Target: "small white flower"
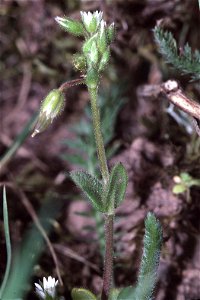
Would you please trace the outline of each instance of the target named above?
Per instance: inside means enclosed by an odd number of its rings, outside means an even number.
[[[99,25],[101,21],[103,16],[103,12],[99,12],[97,11],[93,13],[89,12],[82,12],[82,11],[80,12],[82,19],[82,21],[85,26],[85,27],[88,31],[89,32],[95,32]]]
[[[53,298],[55,297],[56,291],[56,287],[58,283],[58,280],[54,280],[56,279],[50,276],[49,276],[47,280],[44,276],[43,279],[43,283],[40,282],[40,284],[36,283],[35,282],[36,292],[41,299],[45,299],[47,295],[52,297]]]

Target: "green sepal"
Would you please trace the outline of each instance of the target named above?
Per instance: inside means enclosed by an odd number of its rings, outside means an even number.
[[[107,29],[107,35],[109,43],[110,45],[112,43],[115,37],[115,26],[113,22]]]
[[[73,171],[69,173],[71,178],[75,183],[85,194],[92,203],[93,205],[98,211],[103,212],[104,212],[104,207],[102,199],[103,187],[100,181],[96,178],[88,173],[84,171]]]
[[[95,66],[97,64],[99,55],[98,52],[97,46],[95,41],[92,42],[94,43],[92,43],[90,51],[87,56],[88,60],[88,65],[92,65]]]
[[[69,33],[70,33],[76,36],[84,36],[85,31],[84,27],[82,23],[78,21],[72,20],[68,18],[66,18],[56,17],[55,19],[56,21],[61,27],[63,29]]]
[[[110,49],[108,48],[103,54],[100,61],[99,66],[99,72],[103,71],[108,63],[110,58]]]
[[[73,300],[97,300],[96,296],[90,291],[86,289],[82,288],[73,288],[71,294]]]
[[[101,53],[103,54],[106,49],[108,45],[108,39],[106,29],[106,23],[102,21],[100,25],[100,28],[98,32],[97,45],[100,52]]]
[[[83,45],[82,50],[83,48],[83,53],[86,54],[91,51],[91,49],[93,42],[96,42],[97,38],[97,34],[94,35],[90,38],[87,40],[86,41]]]
[[[90,67],[87,72],[86,80],[86,84],[89,90],[90,89],[96,89],[98,87],[99,81],[99,76],[98,72],[95,68],[91,67]]]
[[[114,213],[114,209],[118,207],[120,205],[124,198],[128,181],[128,176],[125,168],[122,163],[117,163],[113,168],[110,175],[109,181],[104,200],[106,211],[109,215]]]

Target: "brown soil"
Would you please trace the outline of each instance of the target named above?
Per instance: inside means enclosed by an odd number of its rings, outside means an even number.
[[[112,64],[101,83],[106,85],[124,80],[124,95],[127,99],[118,116],[113,141],[118,140],[122,144],[117,153],[109,162],[109,167],[120,160],[125,166],[130,177],[125,200],[116,213],[115,238],[115,271],[114,278],[116,285],[120,287],[135,284],[141,253],[144,228],[144,219],[148,211],[153,211],[162,223],[164,239],[158,277],[158,283],[155,293],[155,300],[185,300],[200,299],[200,263],[199,214],[200,187],[192,187],[189,200],[186,194],[176,195],[172,193],[174,176],[184,171],[196,178],[200,178],[200,151],[196,134],[190,135],[166,113],[167,100],[159,95],[159,85],[170,77],[179,80],[185,91],[196,99],[200,99],[199,84],[190,82],[186,76],[182,77],[161,61],[153,39],[152,29],[158,19],[164,18],[167,28],[173,31],[181,46],[188,41],[193,49],[200,48],[199,39],[199,14],[197,0],[163,1],[165,0],[131,1],[67,1],[21,0],[17,1],[3,0],[0,4],[1,30],[0,42],[1,68],[1,123],[0,155],[4,154],[38,108],[41,100],[48,91],[58,86],[63,82],[78,77],[71,64],[71,56],[80,46],[80,40],[70,36],[60,30],[54,21],[54,16],[66,14],[71,17],[79,18],[79,10],[103,10],[108,23],[115,21],[117,28],[117,38],[112,47]],[[97,293],[101,291],[102,261],[96,232],[84,229],[89,226],[95,228],[95,219],[82,217],[75,212],[90,212],[91,208],[80,194],[75,200],[73,193],[78,192],[68,177],[67,172],[77,167],[62,160],[61,154],[71,153],[68,147],[61,142],[72,137],[69,127],[83,117],[83,110],[88,101],[88,95],[84,87],[78,87],[69,91],[64,112],[47,131],[33,139],[29,136],[17,151],[1,169],[1,183],[7,185],[7,195],[9,211],[11,236],[13,251],[19,246],[26,230],[32,222],[31,211],[23,206],[22,194],[36,212],[43,204],[44,199],[51,198],[59,204],[58,214],[53,221],[53,227],[50,238],[56,252],[64,284],[59,291],[69,300],[71,287],[86,287]],[[34,282],[43,276],[56,276],[55,266],[47,246],[34,272]],[[0,273],[2,278],[5,270],[6,255],[2,216],[1,212],[0,235],[0,246],[1,252]],[[26,299],[37,299],[32,288]]]

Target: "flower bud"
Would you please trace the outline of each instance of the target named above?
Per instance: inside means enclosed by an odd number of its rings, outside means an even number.
[[[97,34],[94,35],[90,38],[87,40],[86,41],[83,45],[83,53],[85,54],[89,54],[87,53],[91,51],[91,49],[93,42],[97,40]]]
[[[88,66],[92,65],[95,66],[97,64],[99,55],[98,56],[98,51],[97,46],[95,41],[94,41],[91,46],[91,48],[89,54],[87,56]]]
[[[80,12],[81,14],[82,20],[85,27],[89,34],[90,33],[94,33],[96,32],[101,21],[102,20],[103,12],[99,12],[97,11],[93,13],[89,12],[88,13],[84,12]]]
[[[115,37],[115,25],[113,22],[107,29],[107,33],[109,44],[112,43]]]
[[[103,71],[108,63],[110,56],[110,51],[109,46],[108,48],[103,54],[99,64],[99,72]]]
[[[63,93],[58,89],[54,89],[49,93],[43,101],[41,105],[39,116],[33,133],[32,136],[33,137],[37,134],[43,131],[52,123],[53,119],[57,117],[62,111],[64,107],[64,103],[65,101]]]
[[[106,22],[102,20],[100,24],[100,28],[98,32],[98,37],[97,42],[98,48],[101,53],[105,53],[104,52],[106,49],[108,45],[107,37],[106,32]]]
[[[74,54],[73,57],[73,64],[76,69],[83,72],[86,71],[86,60],[84,55],[78,54]]]
[[[66,18],[56,17],[55,19],[56,21],[61,27],[62,28],[68,32],[76,36],[79,36],[84,35],[84,28],[81,22],[69,19],[70,18]]]

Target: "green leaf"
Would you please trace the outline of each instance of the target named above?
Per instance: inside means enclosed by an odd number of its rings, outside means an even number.
[[[131,286],[127,287],[126,287],[122,289],[118,296],[117,300],[134,300],[135,298],[134,299],[135,288]]]
[[[114,209],[118,207],[123,200],[125,195],[127,185],[128,181],[128,176],[126,170],[122,164],[118,162],[113,168],[111,172],[106,194],[104,202],[106,207],[106,212],[110,213],[114,213]]]
[[[137,286],[135,288],[130,286],[130,287],[123,288],[118,297],[117,300],[150,300],[152,296],[153,290],[156,282],[157,272],[159,262],[160,254],[162,239],[162,232],[161,227],[159,222],[152,213],[148,213],[145,223],[144,247],[142,259],[139,273]]]
[[[180,175],[181,180],[186,183],[188,183],[192,180],[192,176],[191,176],[187,173],[186,172],[182,172]]]
[[[86,289],[80,288],[73,288],[71,293],[72,297],[73,300],[97,300],[96,296],[93,293]]]
[[[77,153],[78,154],[73,154],[61,155],[61,157],[69,162],[69,163],[78,165],[79,166],[85,168],[87,164],[86,163],[86,162],[82,156]]]
[[[148,212],[145,222],[145,226],[144,245],[139,274],[138,278],[138,282],[136,287],[135,294],[133,300],[150,300],[152,296],[154,288],[156,283],[158,266],[159,264],[160,254],[162,242],[162,231],[161,226],[159,222],[154,215],[155,214]]]
[[[186,186],[182,184],[177,184],[173,187],[172,191],[174,194],[178,194],[183,193],[187,190]]]
[[[160,27],[156,26],[153,31],[155,40],[159,48],[159,50],[162,55],[167,62],[173,65],[173,67],[180,71],[184,74],[190,74],[192,80],[200,80],[200,53],[197,49],[194,53],[192,53],[191,48],[188,44],[185,45],[182,50],[180,54],[179,53],[177,43],[173,36],[171,32],[165,31]]]
[[[98,179],[86,172],[82,171],[72,171],[71,173],[70,171],[70,176],[77,186],[81,188],[88,198],[92,203],[95,208],[99,211],[104,212],[104,207],[102,199],[103,188],[101,183]]]
[[[109,296],[109,299],[107,300],[117,300],[118,298],[119,292],[120,294],[120,289],[114,288],[115,289],[111,289]]]
[[[2,296],[6,287],[6,286],[9,276],[11,265],[11,260],[12,256],[11,245],[9,227],[9,221],[7,204],[6,191],[6,189],[4,185],[3,192],[3,213],[4,229],[6,242],[7,258],[6,270],[4,276],[3,281],[0,288],[0,298],[2,298]]]

